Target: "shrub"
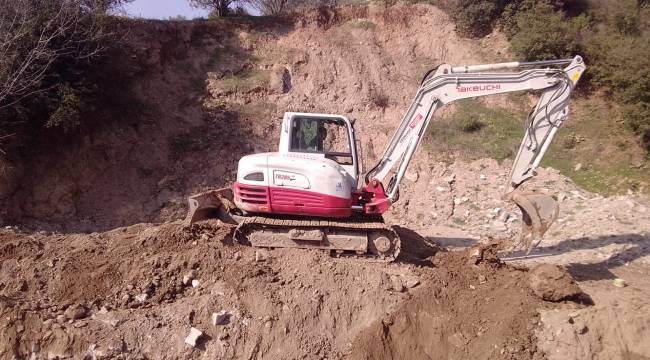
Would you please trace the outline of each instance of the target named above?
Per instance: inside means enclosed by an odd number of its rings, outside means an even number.
[[[356,19],[351,22],[351,26],[354,28],[358,28],[367,30],[369,29],[373,29],[377,26],[376,25],[375,23],[369,20],[365,19]]]
[[[642,146],[648,151],[650,151],[650,103],[646,102],[636,102],[638,103],[628,104],[623,107],[623,111],[626,122],[636,133],[640,135],[640,141]]]
[[[584,16],[567,20],[562,12],[554,10],[552,6],[544,3],[540,3],[526,11],[520,11],[508,19],[508,28],[506,33],[511,35],[511,49],[526,60],[542,60],[556,58],[570,57],[580,52],[581,48],[579,41],[580,33],[588,25],[588,19]]]
[[[471,133],[476,132],[482,129],[485,125],[484,123],[480,121],[478,117],[472,117],[465,117],[460,120],[458,124],[460,130],[467,133]]]
[[[383,109],[387,108],[389,106],[390,102],[389,97],[382,91],[371,91],[370,95],[370,99],[372,103],[373,104],[377,107]]]
[[[454,8],[452,14],[457,26],[457,30],[462,34],[474,37],[478,37],[486,35],[490,33],[495,22],[499,18],[504,7],[504,0],[459,0]]]
[[[107,50],[113,46],[117,38],[111,30],[114,22],[104,14],[108,9],[129,1],[119,0],[71,0],[63,2],[56,0],[33,1],[29,0],[0,0],[0,53],[4,54],[0,59],[0,138],[3,133],[17,134],[16,139],[41,128],[59,128],[68,131],[81,125],[83,118],[80,114],[86,103],[107,93],[105,89],[98,89],[97,80],[101,76],[96,67],[101,63]]]

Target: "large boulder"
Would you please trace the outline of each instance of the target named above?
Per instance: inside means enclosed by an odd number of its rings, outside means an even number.
[[[537,266],[530,271],[529,279],[531,288],[535,295],[546,301],[551,301],[555,302],[580,295],[582,291],[569,273],[563,268],[557,265],[543,264]]]

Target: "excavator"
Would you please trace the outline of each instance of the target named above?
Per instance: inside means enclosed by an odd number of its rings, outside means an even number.
[[[426,72],[408,109],[378,162],[366,172],[362,171],[360,146],[355,134],[354,123],[343,115],[293,112],[286,112],[283,117],[278,151],[244,156],[238,162],[237,179],[231,188],[211,190],[190,196],[186,225],[213,217],[235,225],[234,240],[256,247],[324,249],[336,254],[349,254],[374,257],[386,261],[392,261],[399,255],[401,243],[397,232],[383,221],[382,216],[399,198],[399,187],[411,160],[423,138],[436,110],[456,100],[523,91],[538,91],[542,94],[525,121],[525,133],[514,161],[503,200],[514,202],[522,212],[522,229],[518,243],[525,245],[528,252],[541,241],[542,236],[557,217],[560,205],[550,196],[532,191],[523,191],[519,186],[532,177],[558,130],[567,119],[571,93],[586,68],[580,55],[575,58],[528,62],[512,62],[466,66],[440,65]]]

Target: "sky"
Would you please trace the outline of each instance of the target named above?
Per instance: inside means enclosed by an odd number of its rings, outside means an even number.
[[[182,15],[188,19],[192,19],[198,17],[207,17],[207,11],[200,9],[192,8],[187,0],[136,0],[125,5],[124,10],[129,16],[154,19],[166,19],[173,16]]]

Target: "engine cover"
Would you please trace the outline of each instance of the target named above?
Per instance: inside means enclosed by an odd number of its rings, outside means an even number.
[[[234,185],[234,202],[239,208],[249,212],[260,213],[291,214],[298,215],[341,218],[351,216],[352,195],[351,185],[344,169],[337,162],[325,158],[324,154],[301,153],[291,153],[265,153],[250,155],[241,158],[238,165],[237,181]]]

